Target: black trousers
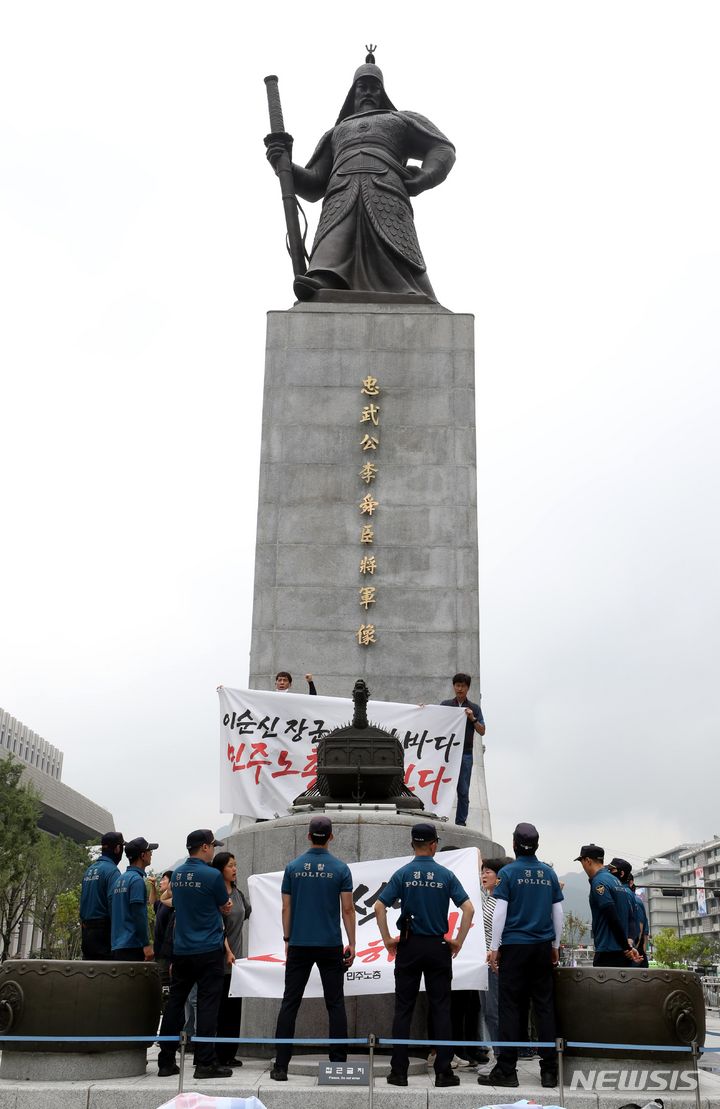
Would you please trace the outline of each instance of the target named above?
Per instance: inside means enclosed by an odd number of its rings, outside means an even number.
[[[552,940],[535,943],[502,945],[500,952],[499,975],[499,1037],[501,1041],[525,1041],[528,1037],[529,1004],[532,999],[536,1031],[539,1040],[554,1042],[556,1038],[553,967],[551,958]],[[497,1065],[502,1074],[513,1074],[517,1068],[518,1048],[502,1047],[497,1050]],[[558,1065],[555,1047],[538,1049],[541,1060],[541,1071],[554,1071]]]
[[[480,1003],[479,990],[458,990],[451,993],[451,1005],[452,1037],[458,1041],[470,1041],[477,1040],[480,1036]],[[456,1046],[455,1053],[460,1057],[476,1063],[483,1059],[487,1059],[487,1049],[479,1047],[466,1047]]]
[[[325,1003],[328,1013],[330,1038],[347,1039],[347,1020],[343,994],[344,981],[343,946],[329,946],[318,947],[289,945],[286,965],[284,993],[278,1017],[275,1036],[279,1038],[290,1038],[294,1036],[297,1013],[313,966],[317,965],[322,984]],[[286,1071],[292,1055],[292,1044],[277,1044],[276,1049],[276,1065]],[[330,1047],[329,1060],[336,1062],[344,1062],[348,1056],[346,1044]]]
[[[630,962],[621,950],[615,950],[611,951],[596,951],[594,956],[593,963],[593,967],[616,967],[627,968],[637,965]]]
[[[136,948],[129,948],[112,950],[111,957],[113,961],[122,961],[141,962],[145,961],[144,949],[141,947]]]
[[[111,923],[109,918],[99,918],[81,922],[81,947],[83,959],[95,961],[110,961],[113,957],[111,951]]]
[[[439,1041],[450,1041],[452,1037],[451,1006],[452,959],[450,948],[441,936],[410,935],[407,939],[401,939],[398,945],[395,963],[395,1007],[391,1038],[409,1039],[412,1018],[421,981],[423,977],[432,1019],[432,1036]],[[390,1067],[394,1072],[407,1075],[409,1063],[409,1054],[407,1045],[398,1045],[393,1048]],[[453,1053],[452,1047],[438,1046],[435,1061],[436,1074],[444,1073],[450,1070]]]
[[[179,1035],[185,1024],[185,1002],[194,984],[198,985],[196,1035],[200,1037],[214,1037],[217,1032],[218,1013],[225,975],[225,955],[223,947],[213,951],[199,954],[173,956],[170,992],[160,1028],[160,1036]],[[194,1043],[195,1063],[200,1066],[211,1066],[217,1062],[215,1044]],[[158,1061],[160,1066],[174,1064],[177,1045],[172,1043],[161,1043]]]
[[[224,978],[217,1022],[217,1037],[238,1037],[240,1033],[240,1027],[242,1011],[242,997],[229,997],[229,992],[232,975],[225,973]],[[218,1062],[222,1065],[231,1062],[239,1051],[240,1045],[231,1043],[217,1043],[216,1050]]]

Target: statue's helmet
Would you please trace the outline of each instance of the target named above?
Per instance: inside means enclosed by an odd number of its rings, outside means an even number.
[[[352,84],[341,109],[335,125],[355,113],[354,103],[355,95],[355,87],[358,81],[366,77],[372,77],[380,83],[381,89],[381,96],[380,109],[396,111],[395,106],[390,100],[385,90],[382,70],[375,64],[373,54],[368,54],[366,62],[355,71]]]

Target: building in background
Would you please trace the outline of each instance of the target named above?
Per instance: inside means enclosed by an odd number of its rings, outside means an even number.
[[[38,825],[41,830],[53,836],[62,835],[78,843],[98,844],[104,832],[115,830],[112,814],[98,804],[64,784],[61,779],[63,759],[62,752],[4,710],[0,709],[0,758],[9,754],[23,765],[22,782],[32,786],[38,795],[42,809]],[[14,935],[9,954],[13,957],[26,957],[37,945],[37,930],[30,914],[20,924]]]
[[[41,829],[53,835],[61,834],[79,843],[98,843],[103,833],[114,830],[113,818],[109,811],[62,783],[63,753],[8,713],[0,708],[0,757],[9,754],[24,764],[23,783],[32,785],[39,795],[43,811],[39,823]]]
[[[679,858],[682,893],[682,912],[683,934],[713,934],[715,938],[720,940],[720,836],[716,835],[711,841],[689,847]]]
[[[700,845],[685,843],[646,860],[642,868],[634,872],[636,887],[644,902],[649,920],[649,931],[651,936],[666,928],[674,930],[679,936],[684,934],[682,912],[682,894],[680,876],[680,857]]]

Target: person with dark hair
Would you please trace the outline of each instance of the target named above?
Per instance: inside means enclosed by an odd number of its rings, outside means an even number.
[[[232,906],[231,910],[224,918],[225,971],[217,1023],[217,1036],[229,1038],[239,1037],[242,1011],[242,998],[229,996],[233,963],[242,953],[242,932],[244,923],[251,913],[250,903],[236,884],[237,876],[237,865],[235,857],[232,853],[224,851],[216,854],[210,864],[222,874]],[[216,1052],[219,1064],[228,1067],[242,1067],[242,1060],[236,1056],[237,1044],[217,1043]]]
[[[489,953],[492,946],[492,921],[496,901],[494,895],[500,869],[513,861],[508,857],[483,859],[481,866],[481,889],[483,921],[486,949]],[[499,1041],[499,979],[497,974],[489,973],[487,990],[480,991],[480,1001],[481,1017],[487,1037],[491,1041]],[[493,1052],[496,1058],[498,1048],[493,1048]]]
[[[460,672],[453,676],[453,685],[455,696],[451,699],[442,701],[441,705],[450,707],[455,706],[465,708],[466,720],[463,753],[457,788],[458,801],[455,822],[459,826],[466,826],[468,816],[470,787],[473,765],[473,747],[475,735],[484,736],[486,729],[480,705],[468,700],[467,696],[472,679],[468,673]]]
[[[292,685],[292,675],[287,671],[280,671],[276,674],[275,681],[275,690],[279,692],[284,692],[289,691]],[[308,695],[317,695],[317,691],[314,682],[312,673],[305,674],[305,679],[308,684]]]
[[[148,915],[148,893],[145,872],[152,859],[152,853],[158,847],[158,843],[150,843],[143,837],[138,837],[125,844],[125,852],[129,865],[117,879],[112,889],[111,928],[112,959],[126,961],[151,961],[154,956],[153,947],[150,941]]]
[[[434,861],[439,843],[434,824],[424,822],[413,825],[411,836],[414,858],[394,873],[373,907],[383,941],[388,952],[395,955],[395,1009],[391,1037],[396,1040],[407,1040],[422,977],[432,1012],[433,1038],[438,1038],[435,1062],[435,1087],[459,1086],[459,1077],[452,1073],[453,1048],[446,1045],[452,1038],[451,1002],[452,960],[460,951],[472,923],[474,907],[456,874]],[[388,1083],[397,1086],[408,1086],[409,1053],[407,1045],[397,1043],[393,1049]],[[451,899],[462,913],[457,939],[446,938],[449,926],[448,911]],[[399,936],[391,937],[387,920],[387,909],[400,902]]]
[[[155,914],[155,924],[153,942],[154,958],[160,969],[161,985],[166,989],[170,984],[170,969],[173,953],[174,911],[171,886],[172,870],[166,870],[159,880],[159,895],[153,903]]]
[[[494,892],[496,902],[493,914],[491,944],[488,960],[492,973],[499,974],[499,1041],[523,1041],[528,1035],[529,1004],[532,999],[533,1008],[539,1040],[554,1043],[556,1037],[553,972],[558,963],[563,922],[562,891],[555,871],[536,857],[540,837],[533,824],[519,823],[513,832],[513,848],[516,859],[500,869]],[[491,1086],[518,1087],[517,1047],[502,1046],[498,1051],[496,1064],[489,1073],[478,1075],[478,1084]],[[541,1084],[545,1089],[557,1086],[558,1078],[557,1054],[555,1048],[539,1048]]]
[[[575,861],[579,861],[590,882],[590,892],[589,896],[595,952],[593,966],[608,967],[625,967],[639,963],[641,958],[631,934],[628,902],[619,880],[604,864],[604,848],[592,843],[581,847],[579,855]]]
[[[352,874],[347,864],[330,853],[327,846],[333,838],[331,820],[319,814],[311,819],[308,832],[309,849],[286,866],[282,881],[282,922],[286,956],[284,993],[278,1017],[275,1035],[276,1039],[293,1039],[296,1018],[312,968],[318,966],[329,1020],[330,1039],[347,1039],[347,1019],[344,1000],[344,974],[355,958],[356,911],[354,906]],[[287,1070],[292,1054],[292,1044],[277,1044],[275,1061],[269,1077],[276,1081],[287,1081]],[[343,1062],[347,1059],[347,1045],[331,1045],[329,1055],[330,1061]],[[343,952],[340,918],[347,934],[348,945]]]
[[[101,837],[101,856],[86,869],[82,882],[79,911],[81,926],[81,945],[83,960],[107,961],[112,959],[111,942],[111,899],[112,889],[120,873],[117,865],[123,855],[124,839],[121,832],[108,832]]]
[[[197,983],[197,1016],[196,1031],[198,1038],[213,1038],[216,1033],[218,1011],[223,989],[225,961],[223,917],[231,911],[232,904],[222,875],[210,865],[214,848],[224,846],[223,842],[216,840],[211,829],[198,829],[188,834],[186,844],[189,858],[174,870],[171,879],[175,912],[174,946],[170,994],[160,1027],[160,1037],[177,1037],[185,1024],[185,1003],[193,987]],[[232,1077],[232,1068],[219,1065],[213,1042],[194,1044],[195,1062],[194,1079],[206,1079]],[[158,1076],[168,1077],[180,1073],[175,1061],[176,1044],[170,1041],[161,1041],[158,1063]]]

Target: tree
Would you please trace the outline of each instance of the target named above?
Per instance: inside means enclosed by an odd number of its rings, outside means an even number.
[[[0,962],[9,958],[10,941],[13,934],[32,902],[34,892],[28,886],[27,878],[32,872],[35,848],[41,836],[37,826],[41,811],[40,803],[34,789],[21,783],[23,765],[9,755],[0,760]]]
[[[562,937],[562,943],[566,946],[572,948],[582,943],[589,930],[588,923],[570,910],[564,918]]]
[[[23,920],[31,919],[41,933],[41,946],[34,954],[46,958],[70,958],[76,956],[81,947],[78,916],[80,886],[83,874],[91,860],[88,848],[62,836],[54,837],[38,829],[37,824],[42,811],[38,797],[32,788],[21,783],[22,764],[9,756],[0,760],[0,949],[2,962],[8,958],[13,934]]]
[[[42,834],[35,850],[36,858],[34,874],[29,880],[34,890],[34,921],[43,934],[39,955],[44,958],[67,958],[63,953],[69,947],[80,947],[79,914],[79,893],[84,872],[91,862],[89,848],[62,836],[55,838]],[[74,924],[77,935],[75,944],[69,934],[70,921],[64,919],[60,925],[57,918],[60,902],[60,897],[72,893],[77,903]]]

